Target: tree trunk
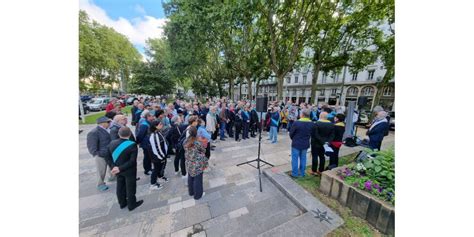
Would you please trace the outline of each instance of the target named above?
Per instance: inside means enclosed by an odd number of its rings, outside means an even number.
[[[255,93],[256,99],[259,93],[259,86],[261,79],[257,79],[256,88],[256,95]]]
[[[375,106],[379,105],[381,96],[382,96],[383,92],[383,88],[388,85],[388,83],[391,78],[393,74],[393,67],[388,67],[386,72],[381,82],[377,83],[377,89],[376,93],[374,97],[374,106]]]
[[[240,79],[239,83],[240,81],[239,85],[240,83],[239,90],[239,100],[242,100],[242,80]]]
[[[252,94],[252,82],[250,77],[245,77],[246,80],[248,85],[248,94],[247,92],[248,97],[247,98],[248,100],[252,100],[253,99]]]
[[[277,100],[279,101],[283,100],[283,88],[284,76],[286,75],[278,75],[277,78]]]
[[[317,82],[321,65],[320,64],[316,64],[314,68],[315,68],[314,73],[312,79],[311,96],[311,103],[314,104],[318,101],[316,101],[316,96]]]
[[[229,79],[229,93],[228,93],[230,100],[234,100],[233,96],[234,80],[231,76]]]

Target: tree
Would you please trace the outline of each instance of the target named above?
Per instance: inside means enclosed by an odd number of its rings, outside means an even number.
[[[269,36],[269,41],[271,69],[277,75],[277,95],[279,100],[282,100],[283,92],[283,84],[285,75],[294,67],[295,63],[299,58],[304,45],[309,36],[308,31],[312,26],[316,20],[320,8],[323,1],[317,1],[301,0],[287,1],[272,0],[265,2],[259,2],[258,9],[262,14],[259,21],[264,30],[263,34]]]
[[[140,61],[140,55],[126,36],[122,35],[111,28],[90,20],[85,11],[79,11],[79,72],[80,84],[85,90],[85,78],[91,79],[91,83],[94,87],[98,86],[102,88],[108,84],[112,89],[112,85],[117,82],[120,76],[125,83],[131,73],[132,67]]]
[[[134,76],[131,83],[131,92],[152,95],[164,95],[169,93],[174,90],[175,83],[170,74],[170,51],[168,41],[161,39],[148,39],[145,53],[151,59],[137,65],[134,72]]]
[[[310,60],[313,66],[314,71],[312,80],[311,97],[312,103],[316,103],[316,93],[318,76],[321,71],[327,74],[331,72],[338,73],[345,66],[351,67],[351,72],[356,72],[360,70],[376,60],[376,53],[370,49],[374,42],[371,38],[375,31],[370,26],[377,13],[373,8],[373,3],[364,2],[330,1],[324,1],[320,9],[317,22],[310,31],[311,36],[308,41],[308,45],[313,51]]]

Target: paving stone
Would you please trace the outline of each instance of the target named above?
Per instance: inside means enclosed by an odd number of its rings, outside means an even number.
[[[205,231],[202,231],[197,233],[192,235],[192,237],[206,237],[207,236]]]
[[[185,217],[185,227],[189,226],[206,221],[207,220],[211,219],[211,216],[209,208],[207,205],[199,205],[188,208],[185,209],[186,216]]]
[[[110,231],[105,234],[106,237],[112,237],[125,236],[123,237],[130,236],[138,236],[141,224],[142,223],[136,223],[131,225],[130,225],[122,227],[122,228],[115,229]]]
[[[192,227],[188,227],[172,233],[171,232],[171,237],[186,237],[191,236],[192,232],[193,234],[193,229]]]
[[[212,188],[223,185],[227,184],[226,179],[224,178],[214,178],[216,179],[209,180],[210,189],[211,188]]]
[[[212,217],[216,217],[229,212],[245,206],[250,202],[250,200],[244,192],[239,193],[231,195],[227,197],[223,197],[223,198],[211,201],[208,202],[209,208],[210,208]]]
[[[165,215],[159,216],[155,221],[152,226],[152,230],[150,236],[159,236],[169,234],[171,233],[172,219],[172,214],[167,214]]]
[[[194,206],[196,203],[196,201],[192,198],[187,200],[186,200],[182,202],[182,207],[183,209],[186,208]]]
[[[183,209],[183,202],[179,202],[177,203],[171,204],[170,207],[170,213],[173,213],[178,211],[182,209]]]
[[[168,200],[168,204],[177,203],[175,202],[180,202],[182,199],[182,197],[175,197],[177,198],[173,198]]]
[[[236,218],[249,213],[248,209],[245,207],[241,208],[240,208],[236,210],[229,212],[229,216],[232,220],[232,218]]]

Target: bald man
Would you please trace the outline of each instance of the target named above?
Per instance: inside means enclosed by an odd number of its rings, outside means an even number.
[[[324,171],[325,161],[325,155],[324,144],[329,143],[334,139],[335,133],[335,128],[333,124],[327,119],[329,113],[325,112],[321,112],[319,119],[315,124],[312,131],[311,138],[312,165],[310,174],[314,175],[315,174],[320,175]],[[318,165],[318,156],[319,158],[319,168]]]

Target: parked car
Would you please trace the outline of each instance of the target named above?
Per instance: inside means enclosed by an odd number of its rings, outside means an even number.
[[[81,95],[81,100],[82,102],[86,102],[90,101],[93,97],[88,95],[83,95],[82,97]]]
[[[393,130],[394,132],[395,128],[395,111],[392,111],[388,113],[390,118],[389,126],[390,130]]]
[[[110,101],[110,99],[108,98],[93,98],[95,99],[91,99],[88,104],[87,104],[91,112],[92,111],[98,111],[105,110],[105,109],[107,105]]]

